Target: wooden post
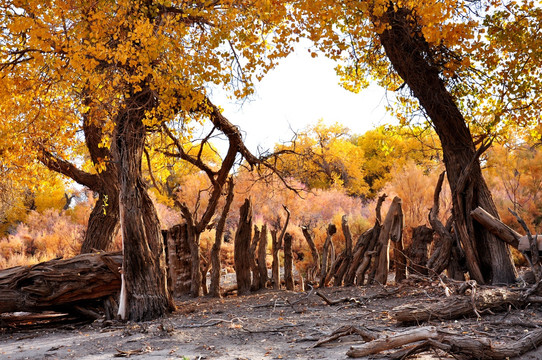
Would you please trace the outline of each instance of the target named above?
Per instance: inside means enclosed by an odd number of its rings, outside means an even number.
[[[251,282],[250,249],[252,233],[252,207],[249,199],[245,199],[245,203],[241,206],[239,224],[235,237],[234,244],[234,261],[238,290],[238,295],[245,295],[250,293]]]

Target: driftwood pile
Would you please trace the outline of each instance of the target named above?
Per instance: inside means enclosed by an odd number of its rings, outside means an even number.
[[[359,335],[365,343],[352,347],[347,353],[347,357],[358,358],[379,354],[384,355],[388,359],[402,359],[433,349],[443,351],[459,359],[500,359],[513,358],[538,348],[542,343],[542,329],[538,324],[525,321],[509,324],[505,321],[500,321],[495,325],[509,326],[518,326],[523,329],[524,337],[510,341],[508,336],[498,336],[494,338],[487,332],[470,335],[462,331],[451,331],[446,321],[476,317],[479,323],[485,314],[493,314],[508,311],[512,308],[522,308],[530,304],[542,304],[541,282],[529,289],[478,286],[473,280],[461,283],[450,281],[445,286],[442,280],[441,285],[447,288],[445,292],[451,295],[438,300],[420,300],[395,307],[389,314],[400,326],[413,326],[412,328],[397,332],[387,331],[382,333],[366,328],[362,325],[358,327],[351,325],[340,327],[329,336],[318,341],[313,347],[317,347],[337,340],[342,336]],[[371,297],[332,299],[317,291],[317,294],[330,306],[346,303],[362,304]],[[381,294],[377,294],[372,297],[391,296],[389,290]],[[429,324],[443,324],[438,326]]]

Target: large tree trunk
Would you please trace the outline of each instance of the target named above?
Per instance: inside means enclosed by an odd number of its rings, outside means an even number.
[[[238,295],[245,295],[250,293],[251,281],[250,265],[251,263],[250,250],[252,230],[252,207],[249,199],[246,199],[240,210],[240,216],[239,223],[234,242],[234,261],[238,290]]]
[[[114,139],[114,150],[115,158],[119,171],[120,195],[120,214],[123,245],[123,269],[121,295],[119,306],[119,314],[121,318],[136,321],[143,321],[160,317],[174,309],[174,304],[167,287],[166,265],[163,242],[158,217],[143,180],[141,168],[142,155],[145,142],[146,130],[143,121],[145,117],[145,110],[153,103],[152,92],[148,88],[131,97],[123,110],[117,115]]]
[[[390,6],[381,19],[388,27],[378,35],[387,56],[394,68],[409,87],[429,116],[440,139],[449,183],[451,188],[453,203],[453,214],[459,233],[459,237],[466,254],[467,264],[471,277],[481,283],[510,283],[515,280],[516,274],[508,247],[480,225],[472,221],[469,213],[479,205],[492,215],[497,217],[497,211],[488,188],[482,176],[477,153],[470,132],[462,115],[440,76],[439,68],[431,63],[431,55],[425,50],[430,47],[410,19],[411,12],[407,9]]]

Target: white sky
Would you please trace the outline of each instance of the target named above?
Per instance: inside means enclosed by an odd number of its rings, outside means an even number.
[[[262,81],[256,84],[256,93],[251,101],[247,101],[241,105],[227,99],[223,95],[215,93],[211,98],[218,105],[224,108],[224,115],[234,124],[239,126],[243,133],[247,147],[256,154],[258,145],[264,149],[272,149],[277,142],[292,140],[292,130],[299,131],[321,119],[328,125],[338,122],[348,127],[352,134],[361,134],[377,126],[395,121],[384,109],[387,102],[385,90],[374,84],[357,95],[340,87],[334,68],[335,63],[321,55],[316,58],[311,57],[306,48],[299,47],[296,51],[281,61],[277,67],[266,75]]]

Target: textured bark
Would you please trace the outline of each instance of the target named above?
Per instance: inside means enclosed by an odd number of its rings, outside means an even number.
[[[316,279],[316,277],[319,272],[320,268],[320,258],[317,250],[311,235],[307,226],[302,226],[302,231],[305,238],[310,249],[312,258],[312,264],[309,268],[307,272],[307,281],[313,283]]]
[[[250,249],[252,233],[252,206],[249,199],[245,199],[244,203],[240,209],[240,216],[239,223],[234,242],[234,261],[238,290],[238,295],[245,295],[250,293],[251,282]]]
[[[153,102],[152,92],[147,88],[129,98],[126,108],[117,115],[113,149],[114,157],[118,167],[120,188],[120,214],[123,243],[123,278],[119,308],[119,314],[121,318],[135,321],[143,321],[160,317],[174,309],[174,304],[167,288],[166,264],[163,244],[159,221],[153,204],[148,194],[141,172],[141,164],[146,132],[143,122],[145,111]]]
[[[75,305],[84,308],[86,302],[98,299],[106,299],[113,295],[116,296],[120,290],[121,278],[119,270],[122,263],[122,253],[93,253],[79,255],[70,259],[56,259],[30,266],[19,266],[0,271],[0,313],[22,311],[28,312],[45,311],[73,312]]]
[[[285,285],[287,290],[294,290],[293,267],[292,237],[288,232],[287,232],[284,237],[284,271]]]
[[[268,280],[268,276],[266,258],[268,240],[267,237],[267,224],[263,224],[261,232],[258,247],[258,264],[260,284],[260,288],[265,288],[267,284]]]
[[[460,241],[464,248],[471,277],[480,283],[510,283],[515,280],[516,274],[508,247],[479,224],[473,222],[469,212],[480,206],[497,218],[497,211],[489,190],[483,178],[478,159],[480,152],[476,151],[470,132],[462,115],[440,76],[440,70],[432,60],[433,54],[428,50],[430,47],[417,29],[417,25],[411,20],[411,11],[405,8],[389,7],[381,19],[386,27],[379,37],[388,58],[395,70],[408,86],[430,118],[440,139],[453,201],[453,213]]]
[[[167,245],[168,271],[168,287],[173,296],[177,297],[188,294],[190,291],[191,277],[192,271],[191,267],[192,265],[190,251],[190,247],[188,241],[188,231],[186,223],[176,225],[166,231],[165,242]]]
[[[211,276],[211,282],[209,291],[209,295],[213,297],[220,297],[220,272],[221,268],[220,257],[220,252],[226,221],[234,196],[234,191],[233,193],[234,186],[233,179],[230,177],[228,181],[228,190],[225,204],[222,210],[220,218],[217,224],[215,235],[215,240],[211,252],[211,261],[212,265]]]
[[[411,274],[427,275],[428,271],[427,264],[430,244],[433,242],[433,230],[424,225],[413,229],[412,240],[411,244],[408,249],[407,252],[409,259],[409,264],[408,269]]]
[[[401,205],[402,201],[399,197],[395,197],[391,204],[385,219],[378,239],[379,249],[378,256],[376,260],[377,262],[376,271],[374,280],[384,286],[387,282],[389,267],[389,243],[391,238],[398,239],[402,237],[402,216]]]

